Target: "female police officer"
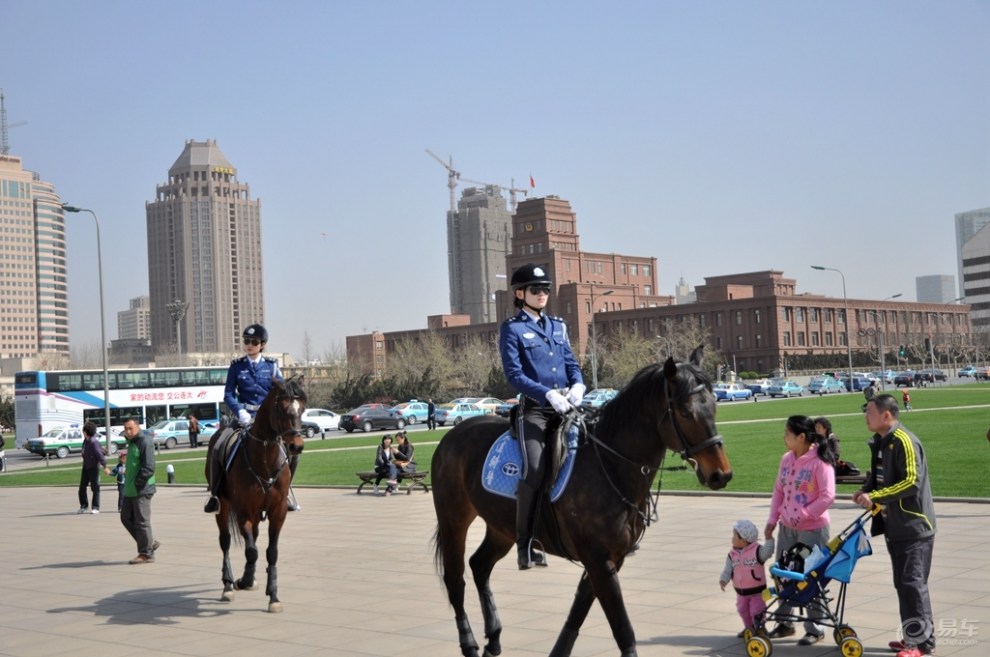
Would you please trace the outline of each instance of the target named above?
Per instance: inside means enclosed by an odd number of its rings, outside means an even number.
[[[565,413],[581,403],[585,390],[579,365],[572,352],[563,319],[544,314],[553,283],[541,267],[528,263],[516,270],[511,279],[515,307],[520,309],[517,315],[504,321],[500,330],[499,345],[503,366],[508,382],[523,395],[518,418],[517,434],[522,441],[523,473],[517,492],[517,548],[519,569],[528,569],[534,565],[546,565],[543,555],[533,551],[531,546],[534,529],[534,516],[545,467],[544,446],[547,421],[555,413]]]
[[[245,355],[233,360],[229,367],[225,384],[224,401],[236,419],[231,425],[246,428],[253,422],[253,418],[272,386],[273,378],[283,382],[277,359],[261,356],[269,337],[266,328],[259,324],[253,324],[245,328],[242,335]],[[211,440],[208,452],[211,496],[203,510],[208,513],[216,513],[219,509],[219,500],[218,495],[222,482],[223,470],[213,452],[215,441]],[[294,475],[295,463],[290,463]]]

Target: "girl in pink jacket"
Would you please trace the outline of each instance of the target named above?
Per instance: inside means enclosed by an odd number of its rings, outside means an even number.
[[[784,441],[787,450],[781,459],[765,531],[765,538],[772,538],[779,523],[780,534],[777,540],[778,554],[784,553],[799,542],[811,547],[818,545],[825,548],[829,539],[829,509],[835,497],[835,482],[834,467],[836,455],[827,437],[816,434],[813,419],[803,416],[791,416],[785,424]],[[808,608],[808,619],[804,624],[806,633],[798,645],[812,645],[824,639],[824,630],[814,620],[822,617],[819,611]],[[792,622],[781,620],[770,634],[771,638],[780,638],[796,634]],[[781,618],[791,614],[791,605],[780,604],[775,615]]]

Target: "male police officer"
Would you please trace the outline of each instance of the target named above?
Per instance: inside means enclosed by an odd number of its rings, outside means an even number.
[[[579,364],[572,353],[564,320],[544,314],[553,283],[541,267],[528,263],[516,270],[511,279],[515,307],[520,309],[517,315],[503,322],[500,332],[499,345],[503,366],[508,382],[523,395],[518,414],[518,429],[524,461],[523,474],[517,493],[517,558],[519,570],[528,569],[534,565],[547,565],[544,556],[531,548],[534,531],[534,513],[539,501],[537,494],[543,481],[546,459],[544,455],[545,432],[548,420],[556,413],[566,413],[579,405],[585,391]]]
[[[245,355],[232,361],[226,378],[224,400],[236,419],[232,423],[232,427],[246,428],[253,422],[253,418],[272,386],[273,378],[283,382],[277,359],[261,356],[269,337],[266,328],[259,324],[252,324],[243,330],[243,342]],[[223,436],[215,441],[211,439],[208,454],[208,465],[211,496],[203,510],[208,513],[215,513],[219,511],[219,500],[218,495],[222,484],[223,468],[218,455],[213,453],[215,444],[222,444],[233,428],[224,430]],[[294,475],[295,463],[290,461],[290,467]]]

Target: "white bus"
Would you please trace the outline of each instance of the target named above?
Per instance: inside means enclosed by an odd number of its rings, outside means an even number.
[[[219,422],[228,367],[186,367],[180,368],[122,369],[108,371],[111,427],[119,431],[128,417],[137,417],[146,428],[163,419],[180,418],[194,411],[201,422]],[[26,371],[17,373],[15,379],[15,446],[20,449],[29,440],[57,427],[81,427],[84,422],[91,420],[100,427],[105,426],[104,389],[103,374],[101,370]]]

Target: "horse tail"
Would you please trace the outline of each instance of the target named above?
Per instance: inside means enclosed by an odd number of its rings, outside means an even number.
[[[239,525],[237,523],[237,517],[230,505],[228,503],[225,520],[228,527],[228,530],[233,539],[234,543],[239,546],[243,544],[243,539]]]
[[[441,531],[441,527],[438,523],[433,535],[432,539],[434,550],[433,560],[435,569],[438,575],[442,578],[444,574],[443,552],[442,548],[443,542],[440,535]]]

